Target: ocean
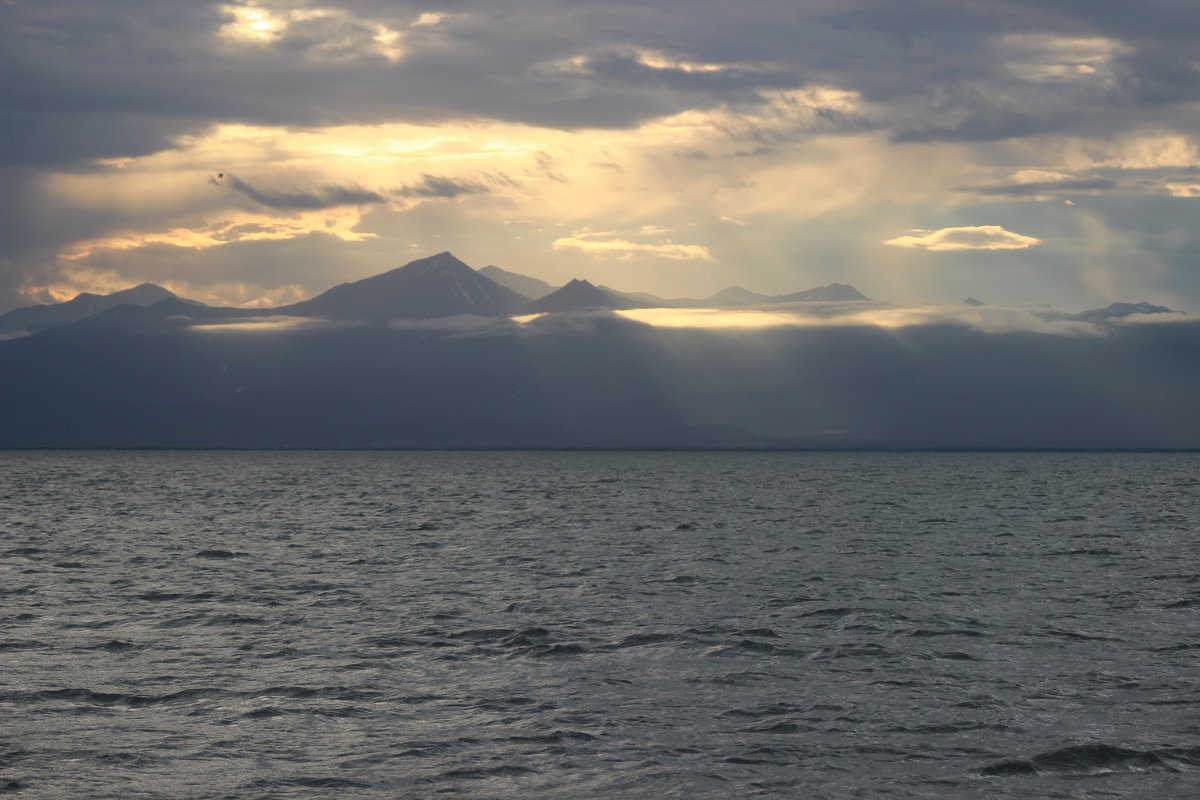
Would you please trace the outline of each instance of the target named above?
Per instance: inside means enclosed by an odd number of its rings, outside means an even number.
[[[434,452],[0,451],[0,793],[26,799],[228,798],[1195,798],[1200,791],[1200,455],[1178,453]]]

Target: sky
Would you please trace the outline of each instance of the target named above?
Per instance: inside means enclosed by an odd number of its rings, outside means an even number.
[[[152,282],[206,303],[263,307],[284,304],[446,249],[476,268],[491,264],[559,284],[577,276],[622,290],[700,298],[734,283],[767,295],[794,292],[838,280],[872,297],[900,303],[957,303],[969,295],[993,304],[1049,304],[1070,310],[1141,301],[1200,311],[1200,135],[1200,7],[1192,0],[905,0],[766,0],[737,4],[704,0],[462,0],[412,3],[401,0],[0,0],[0,310]]]

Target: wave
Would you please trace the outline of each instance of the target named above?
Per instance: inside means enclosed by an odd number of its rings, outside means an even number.
[[[1006,760],[980,768],[980,774],[988,776],[1041,775],[1089,775],[1119,772],[1179,772],[1200,767],[1200,748],[1169,748],[1154,750],[1140,750],[1099,743],[1090,743],[1053,750],[1025,759]]]

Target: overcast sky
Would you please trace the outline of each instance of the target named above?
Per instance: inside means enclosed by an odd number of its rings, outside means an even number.
[[[709,0],[472,0],[414,3],[391,0],[0,0],[0,309],[154,282],[205,302],[262,306],[286,302],[447,249],[475,267],[493,264],[557,283],[575,278],[668,296],[704,296],[733,283],[764,293],[785,293],[835,281],[896,302],[1049,303],[1069,309],[1140,300],[1200,311],[1200,149],[1200,7],[1192,0],[760,0],[739,4]]]

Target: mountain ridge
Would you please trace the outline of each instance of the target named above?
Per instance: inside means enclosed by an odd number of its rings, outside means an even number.
[[[558,288],[543,280],[507,270],[494,265],[489,265],[478,269],[479,272],[495,282],[531,299],[536,300],[553,292]]]
[[[190,304],[203,305],[195,301],[181,299],[171,291],[151,283],[145,282],[136,286],[103,295],[83,292],[66,302],[20,307],[0,315],[0,334],[20,332],[32,332],[81,320],[120,305],[149,306],[164,299],[173,298]]]

